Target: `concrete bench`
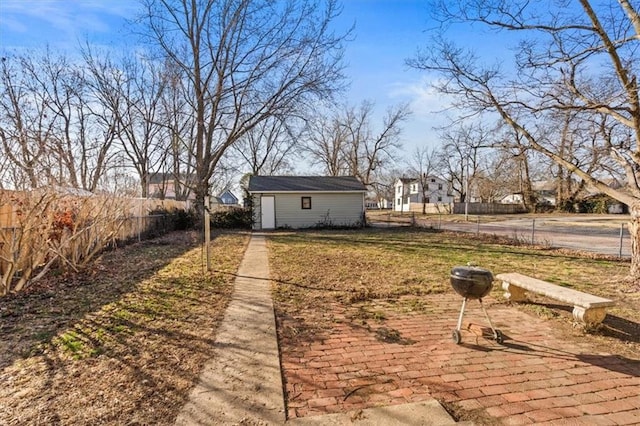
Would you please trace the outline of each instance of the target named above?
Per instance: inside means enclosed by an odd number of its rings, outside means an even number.
[[[606,315],[606,308],[615,305],[615,301],[586,293],[554,284],[517,273],[503,273],[496,276],[497,279],[502,281],[502,287],[505,291],[504,295],[508,301],[522,301],[526,300],[525,292],[529,291],[573,305],[573,315],[575,319],[591,326],[597,325],[603,321]]]

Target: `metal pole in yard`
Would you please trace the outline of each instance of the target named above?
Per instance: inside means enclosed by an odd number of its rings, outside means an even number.
[[[533,219],[532,222],[532,232],[531,243],[532,245],[535,244],[535,219]]]
[[[210,205],[209,201],[209,197],[208,195],[204,197],[204,217],[205,239],[205,251],[206,259],[207,271],[211,271],[210,252],[210,214],[209,209]]]
[[[477,234],[479,237],[480,231],[480,216],[477,216]]]
[[[141,224],[142,218],[141,219],[142,213],[142,204],[140,203],[138,203],[138,209],[136,221],[137,226],[138,242],[142,241],[141,240],[141,234],[142,222]]]
[[[619,236],[619,257],[622,257],[623,239],[623,236],[624,224],[621,224]]]

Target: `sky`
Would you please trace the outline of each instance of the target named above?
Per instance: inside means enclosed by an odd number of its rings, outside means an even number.
[[[429,23],[429,12],[426,0],[342,0],[343,12],[335,22],[335,30],[343,30],[355,24],[353,41],[347,44],[345,53],[346,73],[351,83],[346,99],[350,105],[359,105],[364,99],[375,103],[375,119],[381,121],[386,109],[404,103],[409,103],[412,114],[404,124],[402,138],[404,156],[409,156],[418,147],[425,145],[434,146],[439,143],[437,133],[432,129],[447,122],[441,112],[448,103],[429,86],[428,76],[423,72],[405,66],[406,59],[414,56],[419,46],[428,43],[428,35],[424,31],[434,25]],[[55,49],[75,51],[80,41],[88,40],[93,44],[115,45],[129,41],[126,30],[126,20],[134,18],[138,6],[135,0],[0,0],[0,50],[43,47],[47,44]]]

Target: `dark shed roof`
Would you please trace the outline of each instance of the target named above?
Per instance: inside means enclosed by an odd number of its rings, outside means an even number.
[[[357,178],[350,176],[251,176],[249,181],[248,192],[305,192],[309,191],[326,192],[365,192],[366,188]]]

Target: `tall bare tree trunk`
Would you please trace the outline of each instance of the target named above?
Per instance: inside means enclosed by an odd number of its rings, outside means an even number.
[[[633,277],[640,277],[640,202],[629,206],[630,212],[629,230],[631,241],[631,260],[630,275]]]

